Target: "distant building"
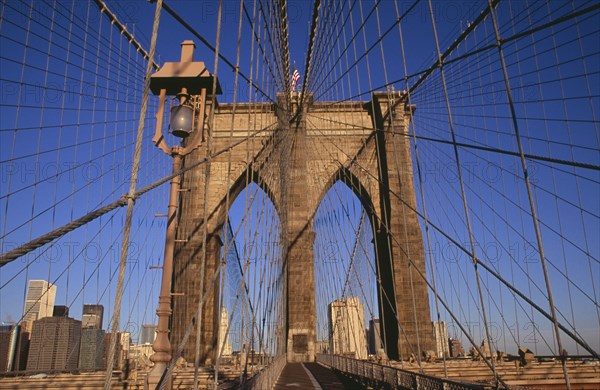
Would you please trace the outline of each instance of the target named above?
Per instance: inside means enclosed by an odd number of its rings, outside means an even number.
[[[102,368],[105,369],[107,368],[108,357],[110,345],[112,337],[111,333],[108,332],[104,334],[103,349],[103,355]],[[119,341],[116,345],[117,351],[115,352],[114,367],[118,367],[118,359],[121,354],[122,349]]]
[[[56,293],[56,286],[44,280],[29,280],[23,314],[23,321],[27,323],[25,325],[27,333],[31,331],[33,324],[33,322],[39,319],[53,316],[54,305]]]
[[[103,317],[104,309],[103,305],[91,304],[84,304],[82,312],[82,328],[89,329],[102,329],[103,323]]]
[[[102,305],[90,304],[84,304],[82,312],[82,325],[81,340],[78,367],[82,370],[98,370],[103,369],[104,337],[104,332],[102,329],[104,309]]]
[[[134,345],[131,346],[128,358],[131,360],[136,361],[138,367],[143,366],[148,366],[152,365],[150,358],[154,353],[152,348],[152,344],[144,343],[146,344]]]
[[[81,322],[77,320],[67,317],[45,317],[34,322],[31,337],[29,352],[27,362],[27,370],[34,371],[61,370],[68,370],[77,369],[79,354],[79,346],[81,334]]]
[[[315,344],[315,353],[320,354],[320,353],[325,354],[329,353],[329,340],[317,340]]]
[[[8,367],[9,358],[10,354],[10,348],[11,340],[13,332],[14,325],[2,325],[0,328],[0,372],[11,371],[12,367]]]
[[[131,340],[129,332],[119,332],[117,339],[114,364],[114,369],[120,369],[124,367],[127,359],[129,355],[130,345],[130,340]],[[104,336],[103,349],[102,368],[106,369],[107,365],[109,350],[112,337],[112,333],[105,333]]]
[[[24,331],[24,327],[17,325],[4,325],[0,327],[0,372],[17,371],[26,370],[27,357],[29,346],[29,333]]]
[[[156,337],[157,326],[155,325],[149,325],[145,324],[147,325],[142,325],[141,334],[139,342],[140,345],[149,344],[153,344]]]
[[[26,370],[30,343],[30,333],[22,326],[18,326],[15,330],[17,342],[12,362],[12,371],[22,371]]]
[[[358,359],[367,359],[367,345],[363,306],[360,302],[358,297],[349,297],[344,300],[338,300],[331,302],[328,306],[330,345],[330,353],[351,356]]]
[[[383,346],[380,331],[380,320],[376,318],[369,321],[368,338],[368,350],[369,354],[375,355],[377,352],[377,350],[383,348]]]
[[[129,332],[119,332],[118,334],[122,349],[123,349],[124,353],[128,353],[130,347],[132,343],[131,337],[131,333]]]
[[[106,369],[108,360],[108,352],[110,348],[110,342],[112,338],[112,333],[104,333],[104,338],[102,356],[102,369]],[[123,357],[125,354],[123,351],[123,347],[121,344],[121,340],[120,333],[118,333],[119,337],[117,339],[117,348],[115,352],[115,358],[113,368],[118,369],[123,366]]]
[[[451,337],[448,341],[449,349],[449,353],[450,357],[459,357],[464,356],[464,349],[460,340],[452,338]]]
[[[101,329],[92,328],[88,327],[81,330],[81,339],[79,357],[78,368],[82,370],[99,370],[103,369],[104,338],[104,331]]]
[[[55,317],[68,317],[69,312],[69,308],[68,306],[60,305],[55,305],[53,309],[53,313],[52,316]]]
[[[439,322],[435,321],[432,324],[434,337],[435,341],[436,351],[436,357],[441,358],[449,356],[449,350],[447,328],[446,324],[443,320]]]
[[[232,356],[232,348],[231,344],[229,340],[228,329],[228,315],[227,310],[223,307],[221,310],[221,314],[219,330],[219,335],[218,352],[216,353],[221,353],[221,356]],[[224,340],[225,344],[223,347],[223,340]],[[222,347],[222,353],[220,352]]]

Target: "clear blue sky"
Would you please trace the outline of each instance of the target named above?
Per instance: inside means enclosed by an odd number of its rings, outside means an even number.
[[[75,15],[83,20],[89,14],[91,43],[101,26],[104,45],[113,44],[113,50],[98,49],[100,61],[88,63],[84,74],[75,65],[64,68],[65,51],[52,47],[53,61],[46,62],[50,16],[58,19],[54,44],[66,46],[67,22],[40,3],[35,4],[30,45],[37,50],[28,50],[26,80],[31,86],[19,90],[28,5],[7,4],[0,27],[2,79],[0,148],[2,164],[1,203],[2,234],[17,229],[5,238],[4,246],[25,242],[125,193],[139,108],[144,61],[124,49],[120,63],[117,56],[118,34],[100,19],[96,5],[78,1],[74,6]],[[597,11],[580,18],[576,28],[572,21],[505,45],[505,53],[526,153],[600,165],[598,120],[600,116],[600,58],[599,19]],[[576,328],[590,344],[600,349],[597,303],[600,298],[600,178],[598,171],[528,160],[555,300],[567,323],[575,319]],[[547,309],[544,283],[519,159],[510,156],[464,148],[460,152],[477,253],[540,305]],[[497,53],[495,48],[445,67],[457,140],[465,143],[517,151]],[[35,260],[26,272],[29,278],[54,279],[90,240],[111,266],[98,273],[91,273],[97,263],[90,247],[83,250],[92,261],[77,262],[58,280],[57,304],[71,304],[74,317],[78,317],[83,297],[74,297],[88,276],[92,296],[109,306],[115,287],[102,293],[118,261],[116,242],[123,223],[123,212],[78,230],[60,242],[56,263]],[[151,217],[167,203],[164,185],[138,203],[132,261],[129,270],[132,277],[124,305],[133,305],[131,328],[153,321],[159,271],[147,271],[146,264],[160,263],[165,221]],[[452,146],[424,140],[418,141],[428,215],[433,222],[468,249],[469,244]],[[472,267],[467,256],[432,228],[431,245],[441,295],[481,340],[482,333]],[[395,28],[383,41],[384,58],[378,44],[368,53],[369,75],[365,58],[344,79],[345,90],[338,89],[323,98],[345,99],[404,76],[398,33]],[[514,353],[509,328],[519,328],[520,340],[533,338],[531,322],[538,324],[544,337],[552,344],[550,323],[516,304],[512,295],[493,278],[484,274],[486,304],[502,340]],[[421,136],[450,141],[449,124],[438,70],[413,94],[415,131]],[[436,55],[427,2],[421,0],[402,23],[408,74],[417,75],[432,64]],[[525,1],[503,2],[498,11],[503,38],[571,12],[571,5],[560,1],[529,9]],[[474,20],[487,2],[432,2],[442,51]],[[204,61],[212,72],[215,56],[168,14],[162,12],[157,49],[159,63],[179,60],[181,40],[197,40],[196,60]],[[312,7],[310,0],[288,0],[290,54],[303,80]],[[21,315],[26,271],[7,283],[25,265],[20,260],[0,270],[0,320],[17,320]],[[106,2],[145,48],[149,47],[154,5],[140,0]],[[217,1],[172,0],[169,5],[211,43],[215,43]],[[225,0],[223,13],[221,51],[230,61],[235,62],[238,19],[238,1]],[[146,139],[140,184],[147,184],[167,174],[170,160],[154,150]],[[490,20],[479,26],[449,59],[493,42]],[[379,39],[375,13],[366,21],[365,38],[359,33],[355,42],[359,56]],[[224,92],[219,101],[230,102],[233,98],[233,72],[220,61],[218,76]],[[380,31],[385,32],[397,17],[393,0],[383,0],[379,5]],[[70,163],[78,166],[72,172],[6,198],[10,181],[11,192],[33,183],[36,177],[51,177],[57,167],[67,171]],[[245,19],[240,70],[249,76],[250,60],[249,28]],[[62,89],[64,72],[72,76],[69,93],[42,93],[39,86]],[[119,80],[93,76],[106,74],[106,66],[120,67]],[[85,82],[84,94],[100,95],[104,98],[79,100],[78,78]],[[59,114],[61,104],[87,109],[81,117],[73,110]],[[248,86],[240,82],[238,101],[248,100]],[[361,22],[358,1],[352,18],[356,31]],[[362,1],[364,18],[373,7],[373,1]],[[70,60],[74,65],[82,51],[73,46]],[[82,45],[83,30],[73,32],[73,41]],[[11,175],[8,160],[21,156]],[[48,124],[81,123],[71,127],[52,127]],[[121,102],[116,111],[110,110],[115,96]],[[242,209],[232,210],[232,220],[239,219]],[[26,224],[28,219],[48,208],[52,209]],[[331,57],[337,58],[338,45],[330,47]],[[148,113],[147,129],[153,129],[152,113]],[[353,48],[347,52],[350,65],[355,59]],[[413,3],[400,2],[400,14]],[[399,80],[393,88],[403,91],[405,82]],[[45,80],[45,67],[55,72]],[[14,127],[34,129],[12,133]],[[39,156],[37,151],[60,149]],[[575,1],[575,7],[585,7],[586,3]],[[253,1],[245,2],[251,14]],[[99,124],[120,121],[119,126]],[[65,148],[72,143],[83,145],[75,148]],[[39,132],[40,123],[50,126]],[[111,91],[111,84],[124,86]],[[417,193],[419,210],[424,208]],[[64,197],[58,208],[51,206]],[[40,110],[39,105],[57,108]],[[97,50],[90,42],[87,50]],[[346,70],[346,57],[340,68]]]

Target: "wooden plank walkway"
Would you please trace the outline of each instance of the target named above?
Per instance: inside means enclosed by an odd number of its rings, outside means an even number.
[[[308,389],[321,390],[332,390],[357,389],[356,385],[352,387],[345,385],[339,377],[332,371],[327,368],[316,363],[288,363],[284,368],[277,382],[273,388],[275,390]]]

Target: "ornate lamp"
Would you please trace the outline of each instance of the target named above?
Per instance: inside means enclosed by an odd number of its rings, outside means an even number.
[[[217,81],[215,91],[213,91],[213,78],[202,62],[193,62],[193,53],[195,46],[192,40],[182,41],[181,62],[166,62],[158,71],[151,76],[150,89],[155,95],[159,95],[159,109],[156,115],[156,127],[153,141],[158,148],[173,157],[173,173],[179,172],[182,165],[182,158],[200,146],[204,135],[195,128],[204,128],[206,98],[213,93],[220,94],[221,89]],[[181,176],[175,176],[171,182],[168,210],[168,217],[160,294],[157,312],[158,318],[157,334],[153,346],[154,353],[150,359],[154,362],[154,366],[147,376],[144,388],[152,390],[156,390],[172,358],[169,337],[169,318],[171,314],[171,285],[173,270],[173,256],[175,244],[175,224],[181,180]],[[171,107],[169,124],[173,135],[183,139],[189,138],[185,147],[177,146],[168,147],[162,132],[165,102],[168,95],[175,96],[179,103]],[[170,390],[170,381],[165,387]]]

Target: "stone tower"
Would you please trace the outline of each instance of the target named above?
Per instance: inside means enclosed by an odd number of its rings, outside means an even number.
[[[374,93],[369,102],[312,102],[310,95],[305,99],[302,112],[295,116],[300,94],[295,92],[290,101],[279,94],[278,103],[237,104],[234,113],[232,105],[222,104],[215,108],[213,135],[213,151],[220,151],[237,142],[231,150],[231,165],[229,169],[227,152],[212,158],[209,181],[206,248],[202,248],[204,233],[204,195],[206,173],[203,165],[184,174],[181,197],[174,265],[172,332],[171,340],[174,350],[179,345],[198,308],[201,262],[205,249],[204,288],[210,285],[220,260],[222,241],[220,237],[225,220],[227,199],[230,205],[248,182],[255,182],[269,196],[280,215],[282,250],[281,268],[284,276],[284,296],[286,300],[284,344],[289,361],[313,361],[315,352],[316,322],[313,249],[315,234],[312,229],[312,220],[321,200],[335,182],[342,181],[355,193],[368,213],[373,229],[377,271],[381,282],[378,294],[382,341],[390,359],[407,358],[418,349],[428,350],[434,347],[427,287],[422,277],[426,274],[422,233],[415,213],[416,203],[408,127],[413,109],[406,106],[402,92]],[[220,313],[217,300],[218,286],[214,283],[202,307],[201,360],[207,362],[214,360],[218,336]],[[182,354],[189,361],[194,361],[196,335],[192,332]],[[186,166],[206,157],[206,150],[202,147],[185,158]]]

